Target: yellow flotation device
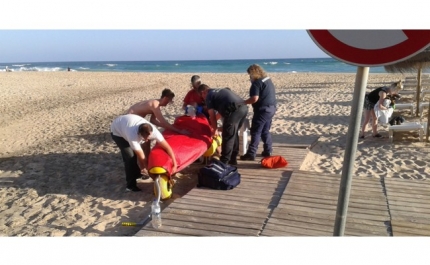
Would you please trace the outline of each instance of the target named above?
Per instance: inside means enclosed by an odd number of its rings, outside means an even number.
[[[172,189],[173,183],[169,180],[171,179],[167,176],[167,172],[164,168],[160,167],[154,167],[149,170],[149,171],[152,175],[156,175],[156,177],[159,177],[159,182],[161,194],[160,198],[162,199],[160,200],[165,200],[171,198],[172,194]],[[158,196],[158,192],[155,183],[154,184],[154,193],[156,197]]]
[[[213,137],[212,143],[208,150],[202,155],[205,157],[209,157],[213,155],[215,153],[218,146],[221,146],[222,142],[222,138],[219,136],[215,136],[217,137]]]

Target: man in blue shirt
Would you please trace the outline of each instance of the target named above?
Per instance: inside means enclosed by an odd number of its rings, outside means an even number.
[[[239,137],[238,132],[242,125],[248,113],[248,109],[247,105],[243,103],[243,99],[228,88],[216,89],[211,89],[208,85],[203,84],[199,86],[198,91],[205,100],[209,115],[209,119],[213,136],[218,136],[219,134],[217,127],[217,120],[215,111],[219,113],[223,119],[221,154],[220,161],[227,164],[228,163],[232,165],[237,165],[237,156],[239,153]]]

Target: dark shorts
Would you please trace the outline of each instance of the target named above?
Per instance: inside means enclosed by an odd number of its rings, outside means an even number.
[[[374,109],[375,103],[370,102],[368,98],[368,95],[366,94],[364,102],[364,109],[369,110],[370,110]]]

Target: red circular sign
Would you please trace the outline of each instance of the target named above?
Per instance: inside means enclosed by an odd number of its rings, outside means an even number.
[[[308,30],[308,33],[316,44],[324,51],[331,56],[347,63],[360,66],[380,66],[392,64],[406,59],[414,55],[423,50],[430,45],[430,30]]]

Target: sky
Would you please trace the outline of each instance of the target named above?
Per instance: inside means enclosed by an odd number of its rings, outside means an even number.
[[[42,0],[36,1],[17,0],[6,2],[0,10],[0,63],[19,62],[86,61],[126,61],[247,59],[296,58],[316,58],[329,57],[312,40],[305,29],[361,29],[422,28],[423,23],[419,19],[415,21],[410,18],[419,18],[421,12],[426,16],[422,2],[420,10],[413,6],[414,0],[400,10],[393,8],[399,15],[390,15],[390,7],[373,1],[363,0],[358,2],[344,1],[317,1],[303,0],[293,5],[282,1],[266,0],[261,2],[249,1],[220,0],[216,1],[170,0],[148,1],[126,0],[117,3],[109,1],[64,1]],[[407,20],[398,19],[408,15],[408,7],[415,14]],[[381,17],[381,5],[387,14]]]
[[[3,30],[0,35],[7,42],[1,41],[0,62],[35,62],[58,61],[142,61],[165,60],[205,60],[228,59],[259,59],[282,58],[314,58],[329,57],[323,51],[319,49],[309,36],[306,30],[13,30],[9,31]]]

